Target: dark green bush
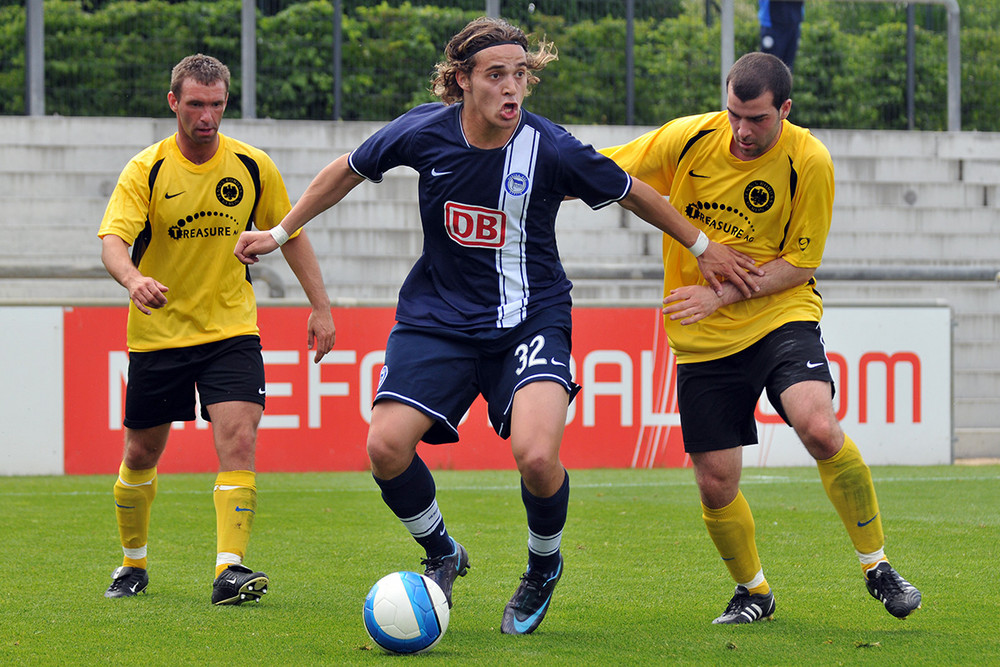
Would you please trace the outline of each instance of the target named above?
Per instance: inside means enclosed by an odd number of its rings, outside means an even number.
[[[199,51],[220,57],[233,71],[229,116],[239,117],[241,110],[240,0],[148,0],[144,2],[45,0],[46,114],[168,117],[166,98],[170,69],[182,56]],[[793,121],[814,128],[906,129],[906,11],[901,5],[827,2],[808,4],[795,74]],[[431,72],[450,36],[481,11],[482,0],[449,1],[445,9],[426,0],[377,4],[343,1],[341,115],[344,120],[388,120],[416,104],[433,99],[428,91]],[[546,69],[526,107],[564,124],[626,123],[625,26],[620,3],[592,0],[544,1],[531,13],[520,3],[502,3],[523,27],[556,43],[561,58]],[[682,12],[680,0],[635,3],[635,123],[655,126],[673,117],[720,108],[719,21],[707,26],[702,8]],[[284,119],[327,119],[334,114],[333,12],[330,0],[258,2],[256,115]],[[1000,36],[993,27],[1000,22],[1000,4],[992,0],[967,0],[962,3],[962,117],[965,130],[1000,131],[1000,120],[995,112],[1000,96]],[[939,131],[946,128],[947,60],[946,15],[941,7],[921,6],[916,23],[915,128]],[[0,1],[0,115],[25,113],[25,4]],[[757,48],[757,18],[744,7],[734,22],[737,55]]]

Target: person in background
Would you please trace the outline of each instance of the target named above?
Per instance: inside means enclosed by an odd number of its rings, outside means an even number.
[[[284,182],[274,163],[263,151],[218,133],[229,95],[230,71],[214,57],[198,54],[184,58],[173,68],[167,102],[177,118],[177,133],[136,154],[122,171],[98,231],[102,244],[102,260],[109,273],[128,291],[130,301],[127,330],[129,364],[124,423],[124,453],[113,495],[124,558],[104,596],[111,598],[133,597],[148,587],[147,548],[151,506],[158,490],[157,464],[166,447],[172,422],[195,420],[196,387],[204,420],[210,420],[219,467],[213,493],[217,522],[217,548],[212,604],[234,606],[267,593],[268,577],[243,565],[257,506],[255,459],[257,428],[265,405],[265,380],[254,293],[248,269],[231,255],[239,234],[253,225],[266,230],[276,225],[291,208]],[[307,326],[308,345],[315,348],[316,364],[332,347],[336,338],[330,305],[314,250],[304,233],[284,245],[283,252],[312,306]]]
[[[776,56],[757,52],[744,55],[731,68],[727,78],[727,110],[676,119],[624,145],[602,150],[633,176],[650,184],[711,238],[755,258],[764,272],[757,291],[747,294],[726,282],[721,296],[700,277],[697,267],[673,239],[664,236],[665,328],[677,362],[677,391],[684,445],[693,465],[706,528],[737,586],[727,608],[714,622],[726,624],[748,623],[772,616],[776,602],[758,555],[753,514],[740,489],[744,445],[758,443],[754,411],[762,390],[817,463],[820,479],[853,544],[869,592],[895,617],[904,618],[921,605],[921,594],[890,565],[885,554],[882,519],[870,471],[855,443],[842,430],[833,408],[834,387],[820,327],[823,303],[813,274],[821,262],[831,222],[834,193],[834,168],[828,149],[806,129],[789,123],[791,70]]]
[[[760,29],[760,51],[778,56],[788,66],[789,70],[794,70],[794,64],[800,40],[801,26],[804,16],[804,2],[800,0],[759,0],[758,18]]]

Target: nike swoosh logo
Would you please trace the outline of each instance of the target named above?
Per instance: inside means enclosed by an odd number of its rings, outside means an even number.
[[[450,174],[453,172],[451,171],[439,171],[435,168],[432,168],[431,175],[435,177]]]
[[[265,395],[265,389],[258,389],[259,396],[260,395]]]
[[[727,557],[722,557],[722,560],[725,561],[729,561],[734,560],[735,557],[725,558]]]
[[[237,506],[235,508],[236,513],[237,512],[250,512],[255,514],[254,510],[250,508],[244,508]]]
[[[235,577],[226,581],[231,584],[235,584],[237,581],[237,580]]]
[[[710,178],[706,175],[696,174],[693,170],[689,170],[689,175],[693,178]]]
[[[133,509],[136,507],[134,506],[126,506],[119,504],[116,501],[116,507],[126,509]]]
[[[550,361],[553,365],[561,366],[565,367],[566,365],[567,364],[558,361],[554,358],[551,358]]]
[[[540,615],[544,614],[551,599],[551,595],[542,606],[538,610],[523,621],[518,620],[515,616],[514,621],[514,626],[518,633],[523,634],[534,622]]]
[[[136,582],[130,589],[132,593],[135,593],[139,585],[139,582]]]
[[[536,619],[545,613],[546,609],[552,598],[551,592],[544,604],[535,612],[522,621],[518,619],[515,614],[514,621],[514,626],[518,633],[523,634],[527,629],[531,627]],[[553,577],[549,579],[550,582],[553,578],[558,577],[561,572],[562,565],[560,562],[560,568]]]
[[[871,523],[878,517],[878,513],[876,513],[872,518],[864,522],[858,521],[857,524],[858,527],[862,527],[866,526]]]
[[[825,364],[822,362],[806,362],[806,366],[811,369],[819,367]]]
[[[182,191],[177,193],[173,194],[166,193],[164,196],[165,199],[171,199],[180,195],[184,193],[186,191]]]

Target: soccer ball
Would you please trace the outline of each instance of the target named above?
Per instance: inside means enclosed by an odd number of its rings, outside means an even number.
[[[365,600],[363,614],[365,629],[374,642],[386,652],[398,654],[412,654],[428,651],[440,641],[448,626],[450,614],[446,598],[442,590],[432,579],[414,572],[400,571],[385,576],[373,585]]]

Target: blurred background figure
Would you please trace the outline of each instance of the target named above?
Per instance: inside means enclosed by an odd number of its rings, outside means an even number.
[[[804,2],[800,0],[759,0],[760,50],[778,57],[789,67],[793,71],[800,35],[800,26],[804,16]]]

